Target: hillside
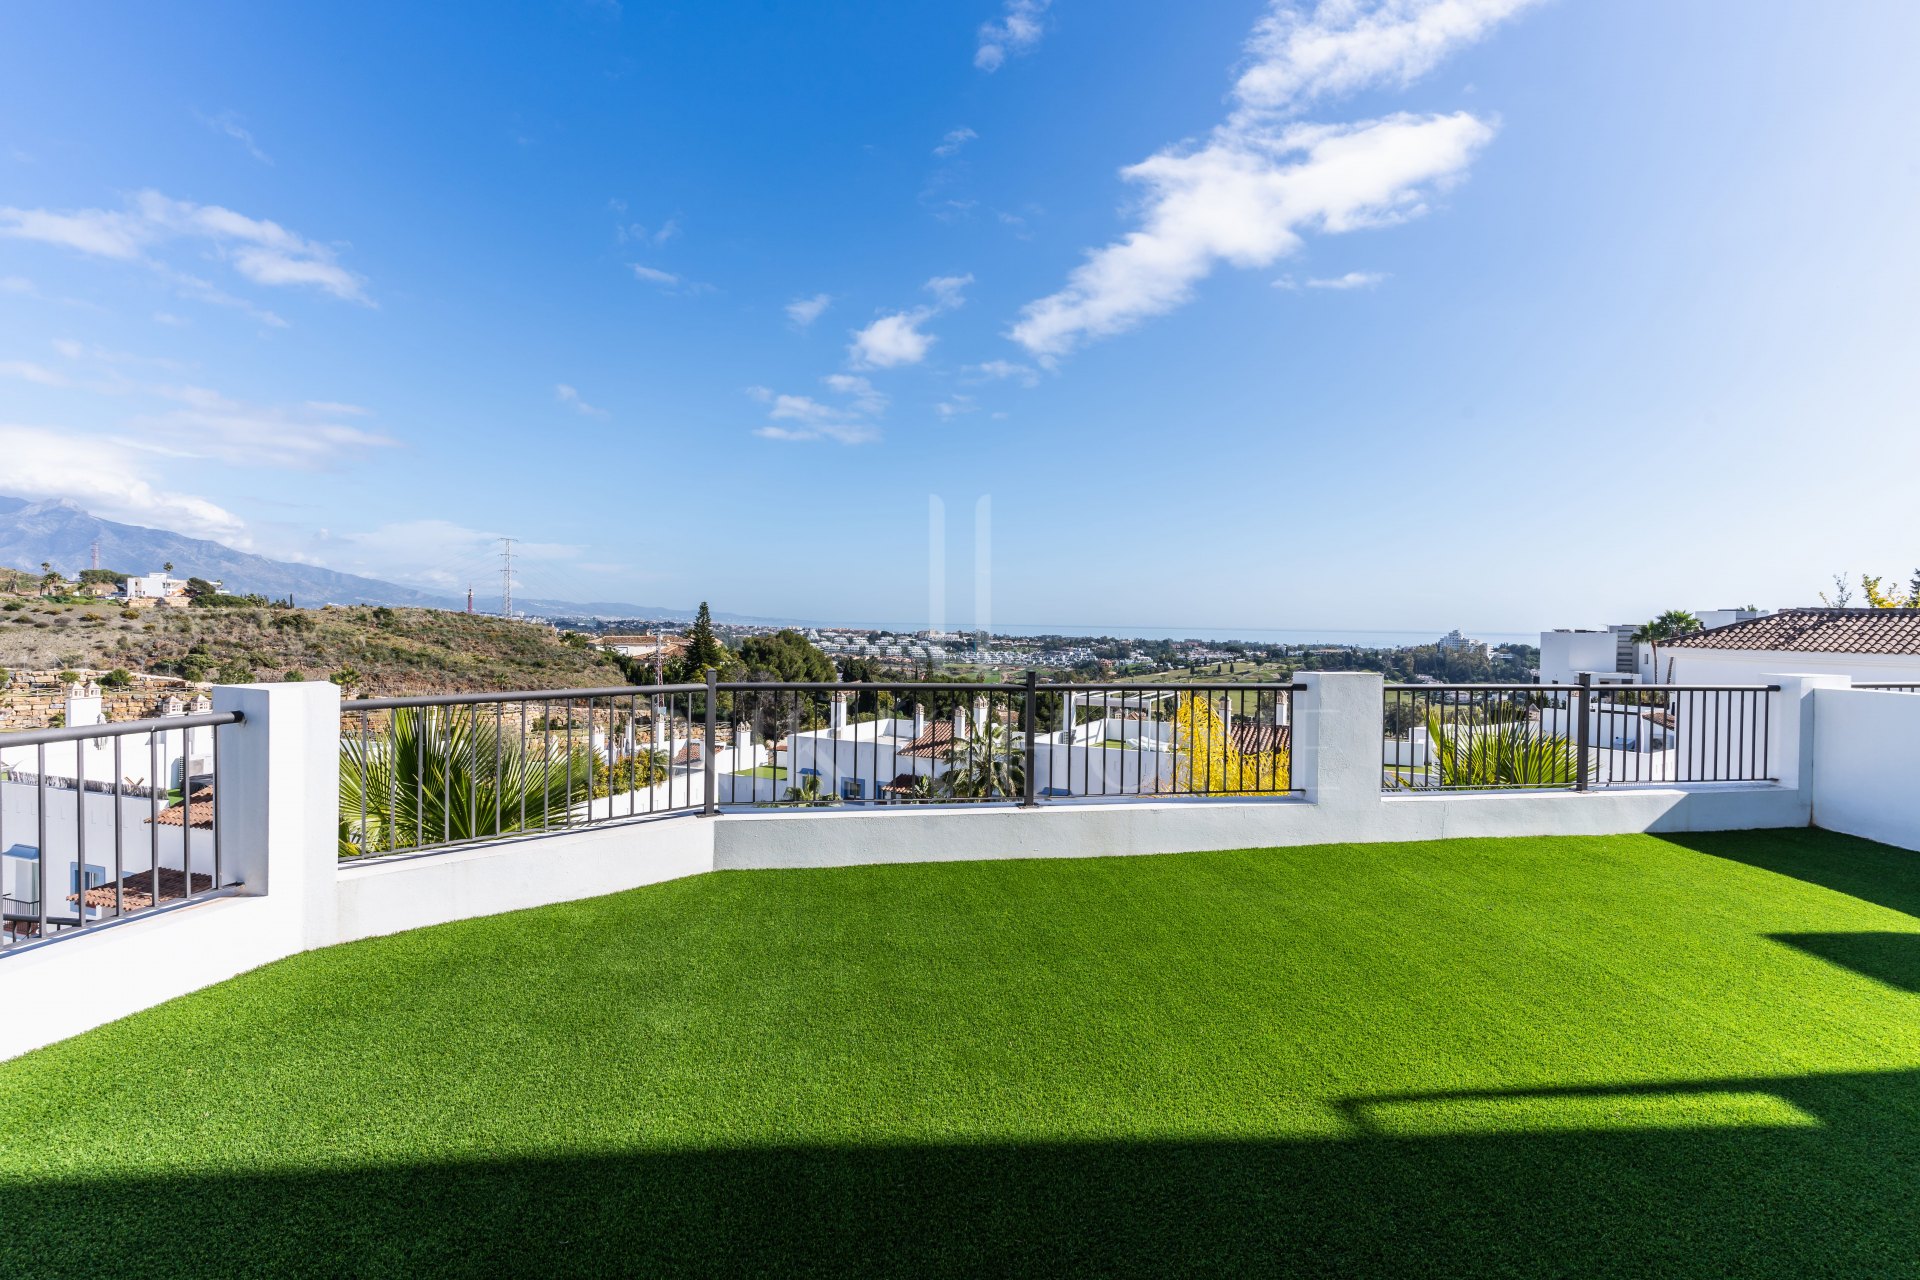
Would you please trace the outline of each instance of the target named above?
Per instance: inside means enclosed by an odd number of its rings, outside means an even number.
[[[128,573],[152,572],[171,562],[179,575],[219,580],[234,594],[258,594],[277,599],[291,596],[299,605],[360,604],[456,609],[463,601],[372,578],[336,572],[313,565],[280,561],[169,531],[120,523],[94,516],[68,500],[33,502],[0,494],[0,564],[33,568],[46,561],[69,577],[90,565],[96,547],[102,566]],[[519,600],[520,609],[538,614],[664,618],[691,617],[689,609],[604,601],[568,602],[528,596]]]
[[[626,683],[619,668],[606,654],[563,644],[546,626],[463,613],[378,607],[152,609],[132,613],[109,604],[54,604],[24,597],[0,602],[0,666],[11,670],[116,669],[229,683],[282,679],[291,671],[306,679],[325,679],[349,671],[348,691],[366,696],[398,696],[424,693],[609,686]]]

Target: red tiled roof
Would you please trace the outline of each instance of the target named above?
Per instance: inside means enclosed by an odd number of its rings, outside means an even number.
[[[151,870],[128,873],[120,882],[124,910],[143,910],[156,904],[153,895],[154,876]],[[183,898],[184,873],[178,869],[162,867],[159,872],[159,902]],[[109,910],[116,905],[114,885],[110,882],[86,890],[86,906]],[[192,892],[198,894],[212,889],[211,875],[195,872],[192,877]],[[79,895],[67,894],[65,899],[71,903]]]
[[[1660,644],[1660,649],[1727,650],[1920,656],[1920,609],[1856,609],[1806,608],[1789,610],[1696,633]]]
[[[1243,754],[1260,754],[1286,750],[1290,743],[1290,727],[1252,720],[1236,719],[1231,724],[1230,735],[1234,749]]]
[[[896,755],[914,758],[944,758],[954,743],[953,725],[951,721],[943,719],[929,723],[925,731],[900,750]]]
[[[202,788],[192,793],[190,809],[191,828],[198,830],[212,830],[214,823],[214,810],[212,788]],[[155,817],[147,819],[151,823],[177,827],[182,825],[182,804],[176,803],[165,808]]]

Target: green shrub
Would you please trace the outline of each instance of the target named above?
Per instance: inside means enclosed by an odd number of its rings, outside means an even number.
[[[115,668],[101,677],[100,682],[103,688],[114,689],[124,689],[130,687],[133,682],[132,674],[126,668]]]

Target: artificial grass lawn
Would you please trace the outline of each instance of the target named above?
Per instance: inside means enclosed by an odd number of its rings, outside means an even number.
[[[1699,836],[1436,842],[1174,856],[714,874],[597,900],[446,926],[297,957],[0,1067],[0,1250],[14,1274],[847,1272],[1561,1274],[1913,1274],[1920,1246],[1920,856],[1814,831]]]

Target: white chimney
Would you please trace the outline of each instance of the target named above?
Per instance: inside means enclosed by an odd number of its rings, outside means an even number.
[[[70,685],[65,704],[65,724],[69,727],[80,727],[101,724],[104,720],[102,699],[97,690],[90,686],[85,687]]]
[[[972,720],[976,727],[985,726],[989,721],[989,700],[984,694],[973,698]]]
[[[913,729],[912,736],[916,740],[924,736],[926,732],[926,713],[923,705],[916,703],[913,708],[912,721]]]
[[[830,703],[830,734],[834,737],[839,737],[847,722],[847,694],[843,691],[836,691],[831,694]]]
[[[968,713],[964,706],[956,707],[952,715],[953,735],[956,741],[966,739],[968,732]]]

